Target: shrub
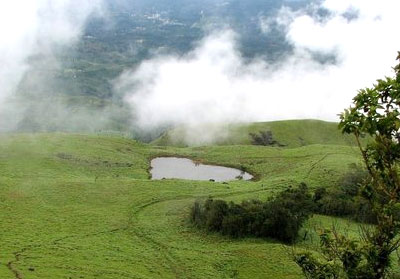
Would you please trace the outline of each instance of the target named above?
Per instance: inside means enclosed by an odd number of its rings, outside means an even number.
[[[206,201],[205,209],[206,208],[205,224],[206,228],[210,231],[220,231],[222,227],[222,223],[224,218],[227,214],[228,212],[228,206],[226,202],[222,200],[218,200],[212,201],[214,200],[210,199]]]
[[[354,215],[356,210],[354,202],[353,197],[348,195],[340,189],[335,188],[323,191],[319,187],[314,195],[314,199],[316,207],[316,213],[327,215],[336,216],[347,216]],[[316,194],[318,195],[316,198]]]
[[[339,183],[343,192],[352,197],[358,196],[360,188],[367,181],[368,177],[368,173],[363,169],[359,166],[355,164],[350,164],[350,171],[349,171],[340,179]]]
[[[254,145],[273,146],[273,145],[284,146],[274,139],[271,131],[261,131],[257,134],[258,133],[249,133],[250,138],[251,136],[252,144]]]
[[[314,210],[314,206],[311,195],[309,193],[306,185],[303,183],[296,189],[289,189],[283,192],[274,199],[265,204],[265,209],[266,217],[264,225],[265,235],[271,237],[287,242],[293,242],[296,238],[303,224],[310,216]]]
[[[204,226],[205,222],[205,217],[204,208],[202,204],[200,202],[196,201],[193,206],[190,212],[190,219],[192,222],[194,224],[199,227],[200,227]]]
[[[297,237],[299,231],[303,224],[310,216],[313,210],[313,205],[311,197],[305,184],[301,184],[299,188],[294,189],[290,188],[284,191],[274,198],[266,202],[262,202],[258,200],[245,201],[240,204],[236,204],[232,202],[228,203],[222,200],[207,199],[203,205],[199,202],[195,202],[192,208],[190,217],[193,224],[199,227],[203,227],[208,231],[218,232],[233,237],[253,236],[260,237],[271,237],[286,242],[293,242]]]
[[[367,181],[368,176],[366,171],[353,163],[350,167],[350,171],[345,174],[340,180],[340,187],[334,187],[328,188],[322,187],[315,189],[313,200],[315,204],[316,211],[314,212],[321,214],[335,216],[345,216],[350,217],[357,221],[369,223],[376,223],[376,215],[373,211],[370,203],[366,199],[359,195]]]
[[[261,131],[257,134],[255,133],[251,133],[249,134],[252,139],[252,144],[257,145],[263,145],[265,146],[272,145],[276,144],[276,142],[273,138],[272,133],[271,131]]]

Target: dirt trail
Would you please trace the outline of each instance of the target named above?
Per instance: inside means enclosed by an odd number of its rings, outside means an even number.
[[[7,264],[7,268],[14,274],[15,278],[19,279],[23,279],[23,275],[22,274],[19,270],[15,268],[14,264],[18,262],[20,259],[22,253],[28,249],[23,249],[19,251],[14,253],[15,260],[13,261],[9,261]]]
[[[305,176],[304,178],[308,178],[309,177],[311,173],[315,168],[319,164],[329,156],[333,154],[325,154],[324,156],[314,163],[312,164],[309,170]]]

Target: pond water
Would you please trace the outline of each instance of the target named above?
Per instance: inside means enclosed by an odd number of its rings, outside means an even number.
[[[153,180],[159,180],[165,178],[172,178],[194,180],[213,180],[217,182],[236,180],[240,179],[249,180],[254,177],[250,174],[237,169],[219,166],[207,165],[196,163],[189,159],[184,158],[166,157],[161,157],[151,160],[151,175]]]

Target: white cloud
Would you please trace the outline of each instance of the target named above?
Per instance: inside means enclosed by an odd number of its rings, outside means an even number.
[[[337,114],[350,105],[351,100],[358,89],[371,85],[376,79],[392,74],[391,68],[400,46],[400,37],[396,35],[400,20],[396,13],[400,7],[400,2],[392,1],[353,0],[349,1],[326,0],[311,9],[324,8],[330,11],[329,16],[323,20],[309,14],[306,10],[294,12],[287,8],[282,8],[275,21],[287,31],[287,40],[294,46],[294,53],[279,63],[271,65],[259,60],[247,64],[242,58],[236,48],[236,35],[228,30],[217,32],[206,38],[190,53],[181,57],[173,56],[160,56],[144,62],[137,69],[124,72],[117,82],[116,89],[126,94],[126,99],[136,113],[138,123],[146,128],[164,124],[198,124],[206,122],[243,121],[258,121],[299,118],[315,118],[327,120],[338,120]],[[320,64],[313,59],[313,53],[336,55],[337,64]],[[350,11],[357,11],[357,17],[350,20],[346,14]]]
[[[101,0],[89,0],[85,1],[71,0],[13,0],[11,1],[0,1],[0,112],[4,111],[3,103],[6,98],[13,94],[18,84],[29,67],[27,63],[27,58],[33,55],[44,52],[51,52],[52,44],[63,45],[73,43],[80,35],[86,19],[93,13],[101,11]]]
[[[276,22],[276,19],[272,17],[268,17],[262,16],[259,19],[259,25],[262,32],[266,34],[270,32],[272,30],[273,26]]]

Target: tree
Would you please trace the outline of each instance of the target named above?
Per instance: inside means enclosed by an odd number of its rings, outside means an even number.
[[[266,146],[273,145],[277,144],[277,141],[273,139],[273,136],[271,131],[260,131],[259,134],[253,133],[251,133],[249,134],[252,139],[252,144],[257,145],[262,145]]]
[[[383,279],[388,277],[391,264],[391,254],[399,248],[400,242],[399,232],[400,228],[400,182],[399,175],[400,153],[400,63],[393,69],[396,76],[379,80],[370,88],[361,89],[353,100],[353,105],[341,114],[339,128],[345,133],[354,135],[361,153],[363,161],[370,176],[361,189],[359,194],[367,200],[377,218],[377,226],[363,227],[361,240],[357,241],[342,235],[336,231],[324,231],[321,235],[321,247],[325,260],[318,260],[309,254],[305,253],[295,254],[295,260],[302,269],[307,278],[348,278]],[[368,144],[363,145],[360,139],[368,135],[371,139]],[[396,60],[400,61],[400,53]]]

